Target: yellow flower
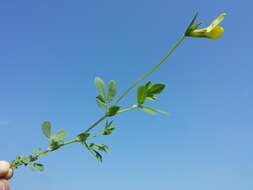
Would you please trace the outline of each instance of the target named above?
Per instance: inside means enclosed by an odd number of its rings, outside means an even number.
[[[194,37],[200,37],[212,39],[218,39],[222,36],[224,32],[224,28],[218,24],[224,20],[225,13],[223,13],[215,19],[208,27],[200,29],[196,29],[190,32],[187,36]]]

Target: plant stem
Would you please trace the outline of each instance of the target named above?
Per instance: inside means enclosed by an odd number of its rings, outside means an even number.
[[[131,90],[135,87],[143,80],[152,73],[164,63],[175,51],[181,44],[184,40],[186,37],[184,34],[178,41],[175,45],[166,55],[160,62],[147,72],[134,82],[132,84],[116,101],[115,104],[116,105],[126,96],[128,95]]]
[[[87,129],[83,132],[86,133],[87,133],[94,128],[101,122],[107,118],[109,116],[106,115],[104,115],[99,119]]]
[[[78,140],[77,139],[73,139],[69,141],[68,141],[63,144],[63,146],[71,144],[78,142]]]
[[[114,105],[117,105],[124,97],[128,95],[131,90],[135,87],[143,80],[161,66],[175,51],[181,44],[184,40],[186,37],[184,34],[175,45],[166,55],[160,62],[147,72],[134,82],[132,84],[116,101]],[[82,133],[87,133],[97,126],[100,123],[109,117],[107,114],[105,114],[96,121],[88,128]],[[139,106],[136,104],[133,105],[133,106],[126,108],[123,109],[118,111],[117,115],[120,114],[137,109]],[[71,140],[66,142],[57,148],[57,149],[66,145],[69,145],[74,143],[79,142],[79,140],[75,138]],[[18,166],[25,165],[23,162],[19,162],[15,163],[16,160],[14,160],[11,165],[12,168],[17,168]],[[44,155],[50,152],[54,151],[55,150],[50,150],[49,148],[41,152],[44,154]],[[40,156],[34,156],[33,159],[34,159],[33,162],[37,160]],[[88,148],[86,141],[85,143],[86,147]],[[92,136],[94,137],[98,136],[96,135]]]

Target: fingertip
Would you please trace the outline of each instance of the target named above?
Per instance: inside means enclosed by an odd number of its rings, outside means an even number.
[[[2,177],[8,174],[9,170],[10,170],[10,163],[6,161],[0,161],[0,177]]]
[[[14,170],[11,168],[10,168],[7,174],[1,178],[8,180],[11,179],[14,173]]]

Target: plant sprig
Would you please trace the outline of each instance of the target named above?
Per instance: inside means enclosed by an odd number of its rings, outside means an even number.
[[[109,153],[109,146],[95,142],[98,137],[111,135],[117,127],[114,126],[113,117],[138,109],[152,115],[159,113],[167,115],[169,113],[146,105],[146,101],[156,101],[159,94],[162,93],[165,88],[165,84],[159,83],[153,83],[149,81],[139,86],[138,85],[161,66],[177,49],[187,37],[205,37],[212,39],[212,34],[215,37],[220,36],[222,31],[215,28],[224,18],[225,13],[218,17],[208,29],[212,32],[210,33],[204,29],[198,30],[201,23],[195,23],[197,17],[197,13],[193,18],[182,36],[174,46],[162,59],[159,63],[142,75],[134,82],[115,100],[117,93],[117,83],[113,80],[109,81],[108,86],[101,77],[95,77],[95,84],[98,90],[98,94],[96,97],[96,101],[99,107],[104,110],[104,114],[90,126],[70,140],[68,141],[65,139],[69,136],[64,130],[60,130],[53,134],[52,133],[52,125],[49,121],[45,121],[42,125],[42,132],[48,141],[48,146],[45,150],[39,149],[34,150],[32,154],[26,156],[20,155],[16,157],[16,159],[11,162],[11,167],[16,169],[22,166],[28,166],[33,170],[43,171],[44,167],[38,160],[39,158],[66,146],[76,143],[80,143],[84,147],[99,161],[102,162],[103,158],[103,153]],[[132,90],[137,87],[136,96],[136,103],[128,107],[123,108],[119,104],[130,92]],[[94,128],[98,127],[103,121],[104,125],[100,132],[94,133],[92,132]]]

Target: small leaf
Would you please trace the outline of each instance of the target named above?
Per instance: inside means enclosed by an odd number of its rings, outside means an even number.
[[[34,149],[33,152],[35,155],[35,156],[40,157],[47,155],[46,154],[43,150],[39,149]]]
[[[61,147],[64,143],[64,140],[68,135],[65,131],[61,130],[59,131],[54,135],[50,137],[50,142],[49,149],[52,151],[56,150]]]
[[[153,109],[146,107],[142,107],[141,110],[142,110],[150,115],[156,115],[156,111],[153,110]]]
[[[114,130],[115,130],[115,126],[112,126],[112,121],[110,122],[106,122],[106,124],[104,128],[103,135],[107,136],[105,135],[111,135]]]
[[[139,105],[140,103],[140,105],[144,103],[146,96],[146,90],[145,86],[140,86],[137,90],[137,101]]]
[[[68,135],[65,131],[61,130],[57,132],[55,136],[54,134],[54,139],[60,140],[64,140]]]
[[[116,95],[117,91],[117,86],[115,81],[113,80],[111,80],[108,85],[108,100],[111,101],[113,100]]]
[[[152,83],[153,82],[149,81],[145,84],[146,91],[147,90],[152,87]]]
[[[147,95],[146,100],[150,100],[153,101],[158,100],[156,99],[158,98],[153,95]]]
[[[25,164],[26,165],[30,164],[32,161],[32,156],[21,156],[20,158],[21,162]]]
[[[88,146],[93,149],[97,149],[106,153],[110,152],[109,151],[109,150],[108,146],[104,145],[105,144],[92,143]]]
[[[98,77],[95,78],[95,83],[100,95],[102,96],[105,101],[106,98],[106,89],[104,81],[102,79]]]
[[[165,115],[169,115],[169,113],[165,111],[158,109],[152,108],[145,106],[144,108],[144,105],[141,109],[145,112],[151,115],[156,115],[154,114],[159,113]]]
[[[120,108],[119,106],[115,105],[111,107],[110,107],[107,113],[108,116],[110,117],[116,115]]]
[[[153,94],[158,94],[162,92],[164,90],[165,86],[164,84],[154,84],[148,91],[148,93]]]
[[[99,152],[95,150],[91,147],[90,146],[87,142],[82,142],[82,143],[90,152],[90,153],[98,159],[98,161],[102,162],[103,158],[101,154]]]
[[[44,169],[44,168],[43,164],[39,163],[33,163],[29,165],[33,171],[43,171]]]
[[[60,148],[64,143],[64,141],[62,140],[54,139],[52,138],[49,147],[48,145],[48,149],[51,151],[54,151]]]
[[[103,160],[103,158],[101,154],[97,151],[93,149],[90,150],[92,154],[96,157],[98,161],[102,162]]]
[[[96,101],[99,107],[102,108],[106,108],[107,104],[106,102],[101,95],[100,95],[96,97]]]
[[[49,121],[45,121],[42,126],[42,130],[44,135],[49,139],[51,135],[51,123]]]

